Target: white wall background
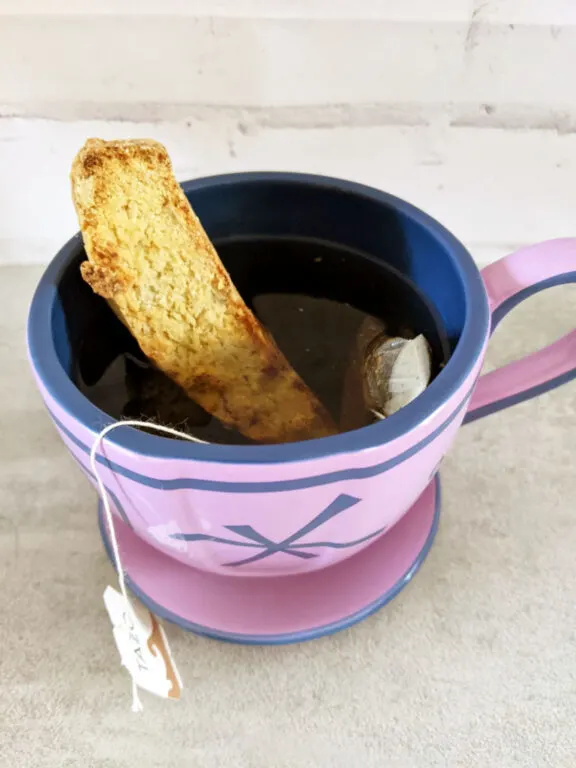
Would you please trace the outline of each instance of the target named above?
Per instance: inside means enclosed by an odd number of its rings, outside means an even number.
[[[468,245],[480,264],[531,241],[576,234],[576,0],[99,0],[0,0],[0,263],[46,262],[77,227],[69,197],[68,172],[73,155],[88,136],[114,137],[151,136],[167,143],[179,178],[246,169],[304,170],[342,176],[369,183],[413,201],[443,221]]]

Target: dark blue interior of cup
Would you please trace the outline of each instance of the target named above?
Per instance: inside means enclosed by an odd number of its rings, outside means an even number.
[[[415,285],[430,307],[429,334],[441,364],[448,363],[422,396],[387,420],[365,428],[329,438],[290,445],[262,446],[200,446],[123,430],[110,437],[117,443],[151,454],[226,461],[280,461],[359,449],[390,440],[413,428],[450,397],[463,382],[481,351],[489,329],[489,310],[480,275],[466,249],[437,222],[409,204],[381,192],[349,182],[301,174],[247,173],[201,179],[182,185],[210,238],[218,245],[234,242],[281,241],[334,245],[366,260],[365,291],[370,289],[369,270],[384,263]],[[80,279],[78,265],[85,258],[81,238],[77,236],[64,247],[45,273],[34,298],[30,314],[28,336],[32,361],[45,385],[58,402],[91,429],[101,428],[107,418],[77,390],[73,380],[74,358],[87,324],[105,306]],[[117,322],[110,312],[102,312],[102,322]],[[236,283],[242,280],[230,269]]]
[[[454,344],[462,334],[466,320],[466,292],[460,271],[447,250],[447,243],[430,228],[423,226],[424,220],[413,217],[410,205],[403,210],[386,202],[385,197],[358,194],[357,190],[338,187],[320,181],[310,184],[289,180],[268,180],[262,183],[247,177],[245,182],[229,177],[230,181],[217,185],[199,186],[197,182],[183,185],[188,197],[210,236],[216,241],[230,238],[277,237],[313,239],[342,246],[376,261],[389,264],[411,280],[431,302],[439,313],[446,332]]]

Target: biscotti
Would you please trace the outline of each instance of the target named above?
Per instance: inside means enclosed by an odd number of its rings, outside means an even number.
[[[336,431],[333,421],[312,391],[304,383],[241,298],[173,174],[169,157],[163,145],[151,140],[104,141],[91,138],[79,152],[71,168],[72,192],[88,259],[81,265],[82,275],[96,293],[105,298],[139,344],[145,355],[209,413],[253,440],[267,443],[286,442],[326,436]]]

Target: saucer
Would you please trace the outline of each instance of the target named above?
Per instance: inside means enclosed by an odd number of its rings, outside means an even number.
[[[265,578],[238,578],[204,572],[173,559],[143,541],[123,522],[115,517],[116,532],[128,587],[146,607],[158,617],[198,634],[221,640],[247,644],[278,645],[314,639],[347,628],[374,613],[396,596],[410,581],[429,552],[437,530],[440,510],[440,485],[436,476],[415,504],[392,529],[365,549],[348,559],[321,570],[299,575]],[[100,530],[109,558],[111,551],[101,506],[99,512]]]

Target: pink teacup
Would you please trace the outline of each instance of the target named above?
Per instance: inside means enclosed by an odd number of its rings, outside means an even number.
[[[377,190],[342,180],[287,173],[248,173],[191,181],[182,186],[215,242],[231,238],[287,238],[299,243],[311,239],[348,248],[373,260],[383,260],[409,277],[436,307],[454,349],[448,363],[422,395],[388,419],[361,429],[320,440],[271,446],[198,445],[150,435],[128,428],[119,428],[106,439],[97,460],[115,512],[141,537],[163,552],[194,567],[229,576],[268,576],[300,573],[323,568],[353,555],[390,529],[416,501],[431,480],[464,419],[472,420],[535,396],[576,377],[576,330],[541,351],[478,379],[490,334],[498,322],[519,302],[542,289],[576,280],[576,239],[557,240],[525,248],[479,272],[467,250],[435,220],[409,204]],[[30,309],[28,332],[29,357],[43,398],[63,441],[84,472],[91,477],[88,456],[95,437],[112,419],[92,404],[74,384],[75,356],[96,301],[80,279],[78,266],[85,254],[78,234],[60,250],[41,279]]]

